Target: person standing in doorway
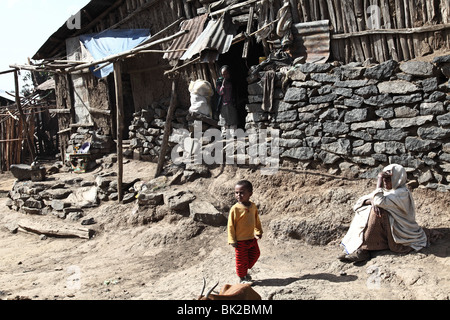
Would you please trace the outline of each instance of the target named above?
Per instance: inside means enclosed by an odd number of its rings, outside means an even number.
[[[226,138],[228,133],[229,138],[230,137],[234,136],[237,128],[238,122],[237,104],[235,91],[238,90],[233,85],[229,66],[225,65],[221,68],[221,77],[218,78],[216,82],[216,91],[219,97],[216,111],[219,116],[219,124],[222,129],[222,137]]]

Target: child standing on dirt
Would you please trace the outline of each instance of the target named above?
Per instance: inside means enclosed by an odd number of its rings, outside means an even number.
[[[252,280],[247,271],[254,266],[260,256],[260,252],[257,240],[262,238],[263,233],[256,205],[250,201],[253,191],[253,186],[248,180],[240,180],[235,187],[235,197],[238,202],[230,210],[228,221],[228,243],[235,248],[236,268],[236,273],[240,279],[240,283],[248,283]]]

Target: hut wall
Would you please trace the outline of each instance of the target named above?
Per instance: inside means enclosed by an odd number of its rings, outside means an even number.
[[[294,23],[326,20],[330,20],[331,36],[330,52],[332,60],[338,60],[347,63],[354,61],[361,62],[371,58],[379,63],[392,59],[399,61],[406,60],[426,54],[442,48],[449,48],[449,21],[450,3],[445,0],[436,1],[422,0],[414,2],[410,0],[313,0],[290,0],[293,15]],[[147,0],[134,1],[127,0],[103,17],[90,31],[94,33],[115,28],[148,28],[153,35],[181,17],[191,18],[204,12],[211,5],[215,5],[214,10],[222,8],[219,1],[207,0],[191,1],[171,0],[167,1]],[[168,62],[162,58],[162,54],[150,54],[146,53],[126,60],[124,71],[130,75],[134,111],[138,111],[164,99],[169,98],[170,90],[164,71],[170,68]],[[190,81],[202,78],[214,83],[214,75],[204,66],[188,67],[181,74],[183,80],[179,88],[179,105],[189,106],[189,95],[187,89]],[[241,9],[231,11],[235,21],[247,21],[243,18],[248,13],[249,5]],[[275,10],[281,7],[282,1],[275,0],[271,1]],[[170,42],[151,49],[167,49]],[[95,99],[100,103],[109,99]],[[166,32],[163,36],[169,35],[171,31]],[[230,0],[221,5],[228,5]]]
[[[422,56],[440,49],[449,49],[449,20],[450,4],[448,0],[312,0],[290,0],[291,6],[297,10],[292,10],[294,23],[329,20],[331,29],[330,60],[338,60],[347,64],[354,61],[363,62],[370,58],[380,63],[391,60],[402,61]],[[127,0],[99,20],[93,28],[83,33],[94,33],[109,29],[148,28],[153,35],[181,17],[191,18],[196,15],[203,14],[210,4],[219,4],[221,1],[205,0],[190,1],[172,0],[165,1],[149,0]],[[140,53],[133,58],[124,60],[123,72],[128,75],[131,90],[133,110],[137,113],[153,108],[157,118],[162,119],[170,94],[170,82],[164,71],[171,68],[166,60],[162,59],[162,53]],[[178,104],[182,111],[187,110],[189,103],[188,85],[191,80],[204,79],[214,83],[217,71],[211,66],[196,64],[180,70],[180,84],[178,88]],[[114,106],[112,99],[101,99],[102,96],[113,96],[112,91],[108,94],[102,83],[92,81],[92,93],[89,88],[89,101],[97,101],[89,107],[103,109],[107,100],[112,110]],[[241,25],[245,25],[245,16],[248,12],[248,6],[241,10],[233,10],[234,21],[242,21]],[[281,6],[282,0],[272,0],[273,7],[276,11]],[[151,49],[163,50],[169,48],[170,42]],[[172,34],[175,30],[170,30],[161,36]]]
[[[331,46],[332,58],[346,63],[354,61],[361,62],[369,58],[373,58],[380,63],[392,59],[399,61],[412,59],[435,51],[439,49],[449,49],[450,29],[448,24],[450,20],[450,2],[446,0],[434,1],[424,0],[313,0],[293,0],[297,7],[299,22],[317,21],[326,19],[330,21],[330,26],[332,30],[332,41]]]
[[[419,61],[396,62],[392,60],[364,67],[359,63],[337,66],[330,63],[297,65],[297,70],[289,76],[290,81],[286,81],[282,72],[277,72],[274,92],[273,109],[269,112],[263,105],[263,96],[265,72],[258,73],[259,78],[249,83],[249,103],[246,107],[248,112],[246,129],[273,128],[279,129],[279,156],[282,163],[287,166],[289,162],[307,167],[322,167],[334,172],[346,172],[362,178],[375,178],[381,168],[392,163],[402,164],[418,183],[433,189],[450,190],[450,123],[449,74],[446,68],[446,56],[439,56],[431,62]]]
[[[93,122],[89,110],[90,105],[89,103],[87,86],[85,82],[86,74],[72,74],[71,77],[73,88],[74,95],[73,100],[74,118],[75,124],[86,126],[92,126]],[[66,40],[66,48],[68,55],[68,59],[80,61],[86,61],[87,59],[86,52],[80,44],[79,37],[74,37]]]
[[[90,72],[86,73],[74,74],[70,76],[72,81],[73,93],[74,123],[78,126],[91,126],[101,130],[105,134],[111,134],[110,103],[108,85],[107,79],[98,79]],[[66,40],[66,46],[69,60],[86,61],[94,60],[89,52],[82,46],[78,37],[74,37]]]
[[[131,58],[124,60],[123,74],[129,74],[129,80],[131,84],[132,105],[126,101],[124,107],[137,112],[163,100],[170,98],[170,84],[163,72],[171,68],[167,60],[162,58],[162,53],[143,53]],[[102,19],[91,32],[100,32],[110,28],[133,29],[149,29],[152,35],[167,27],[175,21],[181,16],[186,16],[182,1],[126,1],[120,6]],[[182,105],[189,105],[189,94],[184,94],[179,96],[179,103]],[[165,50],[171,44],[169,43],[150,49],[155,50]],[[187,91],[188,84],[181,83],[181,92]],[[176,29],[174,29],[161,36],[167,36]]]
[[[61,111],[57,114],[58,118],[58,126],[59,130],[58,134],[59,138],[59,148],[61,152],[61,159],[64,159],[66,150],[71,133],[70,125],[71,125],[73,117],[73,108],[72,87],[71,83],[70,76],[66,74],[55,74],[55,85],[56,103],[56,107]]]
[[[21,141],[23,129],[23,125],[21,121],[17,118],[11,117],[6,113],[2,115],[0,122],[0,172],[3,172],[5,170],[9,170],[10,165],[21,163],[22,157],[22,141]]]
[[[99,79],[91,74],[88,74],[84,76],[85,78],[85,83],[87,88],[88,94],[88,101],[91,106],[96,106],[94,111],[91,107],[90,113],[95,127],[101,130],[103,134],[108,135],[112,134],[112,122],[110,110],[109,92],[108,83],[107,79]]]

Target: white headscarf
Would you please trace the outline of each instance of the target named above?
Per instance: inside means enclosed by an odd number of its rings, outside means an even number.
[[[407,181],[407,175],[406,171],[403,166],[396,164],[392,164],[387,166],[383,169],[384,174],[389,172],[391,175],[392,189],[396,189],[405,186]]]

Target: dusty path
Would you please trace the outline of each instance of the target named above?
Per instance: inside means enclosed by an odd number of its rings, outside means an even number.
[[[186,217],[169,213],[160,222],[144,224],[134,204],[120,205],[108,202],[86,213],[97,220],[97,235],[90,240],[48,238],[42,241],[38,235],[21,233],[13,234],[4,227],[13,221],[23,218],[23,214],[10,210],[5,206],[6,198],[0,199],[0,254],[2,262],[0,266],[0,299],[12,299],[19,296],[40,300],[66,299],[85,300],[127,299],[148,300],[192,300],[200,293],[203,276],[211,287],[218,280],[221,284],[236,283],[233,249],[226,244],[225,228],[199,227]],[[360,194],[372,184],[366,181],[330,181],[325,174],[304,174],[304,183],[287,183],[293,176],[284,172],[271,179],[272,185],[278,178],[284,180],[284,186],[275,191],[267,187],[267,179],[245,169],[228,171],[182,186],[191,190],[199,190],[200,186],[211,192],[200,192],[199,196],[216,204],[236,178],[253,177],[256,187],[254,199],[264,211],[261,217],[266,233],[260,242],[261,258],[252,271],[255,289],[264,299],[303,300],[415,299],[448,300],[450,296],[450,213],[448,207],[450,195],[418,191],[415,195],[421,215],[418,220],[422,225],[440,230],[444,236],[430,247],[418,253],[401,256],[385,251],[378,252],[371,260],[362,265],[344,264],[335,258],[341,252],[338,238],[323,246],[308,245],[305,241],[275,237],[269,230],[272,219],[302,213],[293,200],[306,198],[314,180],[315,193],[326,195],[321,200],[330,198],[329,208],[339,209],[327,193],[338,186],[351,189]],[[129,176],[149,176],[154,167],[133,163],[125,170]],[[0,191],[12,183],[9,176],[1,175]],[[308,201],[317,208],[323,208],[312,197],[304,203],[306,211]],[[280,212],[280,203],[289,200],[290,205]],[[43,219],[39,217],[26,216],[30,219]],[[427,200],[432,194],[434,198]]]

